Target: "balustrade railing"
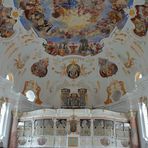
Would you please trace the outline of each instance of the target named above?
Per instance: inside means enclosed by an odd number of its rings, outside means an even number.
[[[37,147],[60,148],[76,147],[79,148],[99,148],[103,147],[118,148],[130,147],[130,124],[128,123],[128,119],[127,119],[121,115],[121,119],[114,117],[113,118],[113,114],[118,114],[119,117],[120,115],[121,114],[117,113],[110,112],[110,118],[108,118],[105,114],[106,111],[104,111],[104,118],[98,114],[98,117],[93,117],[88,114],[88,118],[87,115],[81,116],[72,116],[66,117],[58,115],[55,117],[45,117],[38,115],[38,117],[31,118],[26,116],[19,119],[18,126],[18,147],[30,147],[32,146]],[[107,114],[109,114],[108,110]]]

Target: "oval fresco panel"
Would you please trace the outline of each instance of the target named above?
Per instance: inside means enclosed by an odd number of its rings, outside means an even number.
[[[116,74],[118,70],[118,68],[116,64],[109,61],[110,60],[99,58],[99,63],[100,67],[99,72],[102,78],[105,78],[110,77]]]
[[[47,75],[48,69],[47,70],[48,64],[48,59],[42,59],[32,65],[31,68],[31,70],[32,74],[33,74],[38,77],[45,77]]]

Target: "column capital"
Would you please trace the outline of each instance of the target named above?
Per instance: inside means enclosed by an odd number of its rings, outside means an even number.
[[[18,111],[19,110],[15,109],[11,111],[13,112],[12,113],[13,117],[17,117],[20,118],[23,113]]]
[[[148,95],[147,90],[148,92],[148,76],[146,76],[141,79],[137,81],[136,82],[136,88],[138,89],[139,93],[141,93],[143,95]]]
[[[136,117],[137,111],[133,110],[130,110],[127,114],[128,118],[135,117]]]
[[[0,97],[0,104],[1,104],[8,101],[8,99],[4,97]]]

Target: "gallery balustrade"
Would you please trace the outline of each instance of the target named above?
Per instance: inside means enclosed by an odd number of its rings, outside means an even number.
[[[24,113],[19,120],[18,125],[17,131],[18,135],[18,147],[29,147],[33,146],[37,147],[62,148],[74,147],[85,148],[98,148],[104,147],[117,148],[130,147],[130,125],[127,118],[124,114],[103,110],[90,110],[86,109],[80,110],[70,110],[72,109],[66,110],[62,109],[58,110],[51,110],[40,110],[37,112],[32,112]],[[79,114],[75,113],[79,112]]]

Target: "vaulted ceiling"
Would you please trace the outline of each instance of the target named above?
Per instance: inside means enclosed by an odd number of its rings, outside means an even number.
[[[36,97],[34,104],[58,107],[61,107],[61,89],[70,89],[70,93],[78,93],[78,90],[82,88],[87,90],[86,105],[89,106],[102,106],[119,100],[121,96],[134,89],[135,85],[135,74],[138,72],[143,75],[147,75],[148,69],[148,41],[147,31],[148,27],[148,2],[144,0],[64,0],[0,0],[0,75],[4,77],[8,74],[13,74],[14,80],[14,89],[18,92],[24,94],[29,90],[33,90]]]

